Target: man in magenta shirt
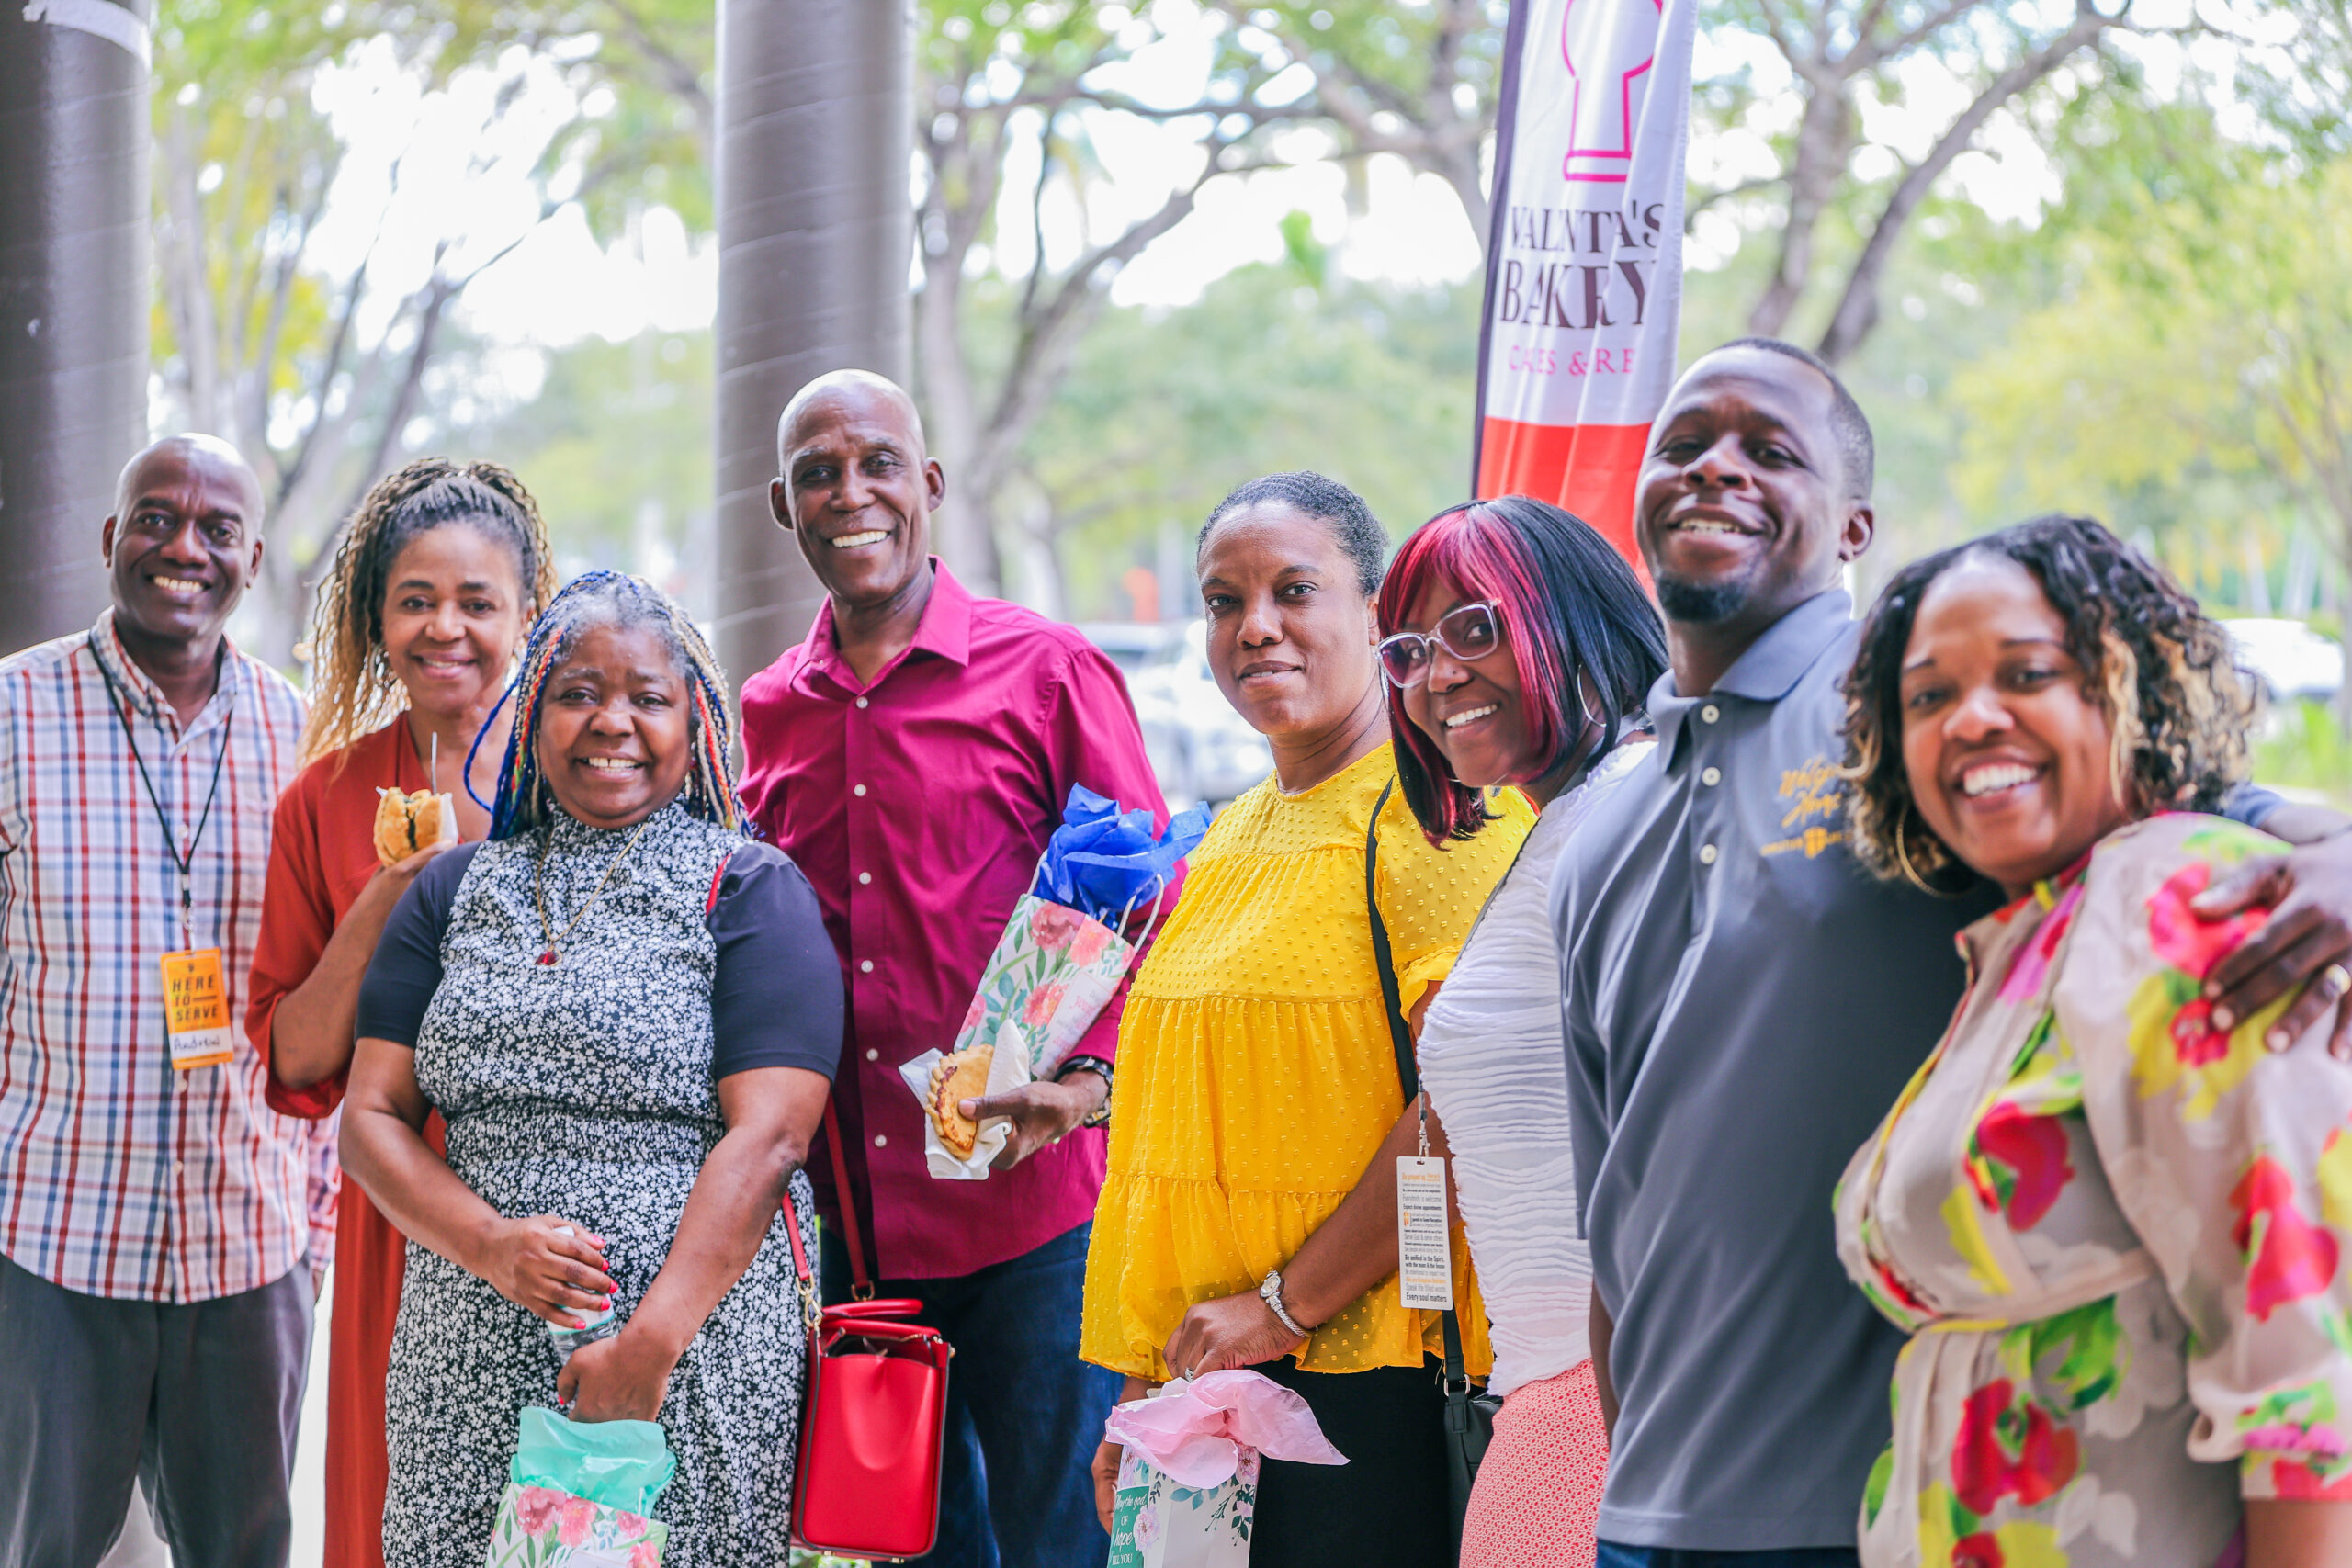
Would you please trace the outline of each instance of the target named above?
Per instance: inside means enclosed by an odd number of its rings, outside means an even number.
[[[982,1112],[1012,1118],[1012,1138],[986,1182],[937,1181],[925,1171],[922,1111],[898,1075],[903,1061],[951,1044],[1012,906],[1025,891],[1073,784],[1167,819],[1124,681],[1111,661],[1074,629],[1001,601],[973,597],[929,551],[929,516],[946,491],[910,398],[884,378],[849,370],[821,377],[797,394],[781,417],[772,505],[829,594],[807,639],[743,687],[744,798],[749,813],[814,886],[843,966],[850,1011],[835,1097],[856,1213],[883,1295],[917,1297],[954,1348],[937,1564],[1098,1568],[1105,1550],[1087,1468],[1119,1381],[1077,1358],[1084,1257],[1106,1155],[1103,1132],[1125,985],[1052,1080],[981,1102]],[[811,1153],[809,1166],[823,1213],[827,1296],[845,1295],[848,1273],[829,1156]]]

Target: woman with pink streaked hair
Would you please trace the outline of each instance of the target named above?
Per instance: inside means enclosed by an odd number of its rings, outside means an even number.
[[[1591,1267],[1579,1220],[1570,1147],[1558,957],[1547,912],[1553,866],[1575,828],[1650,749],[1644,702],[1667,663],[1663,627],[1634,570],[1594,529],[1556,506],[1510,496],[1452,508],[1420,528],[1400,547],[1379,593],[1380,645],[1400,788],[1432,844],[1475,838],[1487,824],[1490,791],[1516,787],[1542,813],[1429,1010],[1418,1047],[1434,1144],[1444,1142],[1495,1347],[1488,1396],[1501,1400],[1463,1529],[1463,1568],[1590,1568],[1607,1450],[1588,1324]]]

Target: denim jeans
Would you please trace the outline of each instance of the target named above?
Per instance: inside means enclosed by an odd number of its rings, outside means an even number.
[[[1709,1551],[1621,1545],[1603,1540],[1599,1543],[1596,1568],[1858,1568],[1858,1550],[1849,1547],[1822,1547],[1742,1551]]]
[[[1097,1517],[1090,1466],[1123,1381],[1114,1372],[1080,1361],[1078,1352],[1084,1270],[1091,1224],[1082,1224],[1020,1257],[956,1278],[876,1280],[878,1296],[915,1298],[924,1303],[920,1321],[938,1329],[956,1351],[949,1369],[939,1543],[922,1562],[931,1568],[1101,1568],[1110,1546]],[[821,1234],[823,1296],[829,1303],[848,1299],[851,1280],[846,1251],[834,1226]]]

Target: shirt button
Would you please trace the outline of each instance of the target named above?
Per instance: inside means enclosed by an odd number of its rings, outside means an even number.
[[[1713,766],[1708,766],[1702,771],[1701,781],[1704,786],[1713,786],[1720,783],[1721,776],[1720,770]]]
[[[867,792],[866,786],[861,784],[854,786],[853,792],[855,796],[864,797]]]
[[[868,1048],[865,1054],[866,1061],[878,1061],[878,1048]]]
[[[1717,848],[1712,844],[1705,844],[1700,849],[1698,858],[1702,864],[1711,865],[1718,859]]]
[[[175,1158],[172,1163],[171,1169],[173,1174],[176,1176],[182,1173],[184,1169],[184,1161]]]
[[[878,1148],[887,1146],[887,1135],[878,1134],[874,1136],[874,1145]]]
[[[868,698],[860,695],[854,701],[854,705],[860,709],[865,709],[870,705]]]
[[[857,879],[861,886],[869,885],[872,879],[869,873],[860,873]]]
[[[859,965],[861,973],[871,973],[874,966],[872,960],[863,960]]]
[[[1708,704],[1701,707],[1699,715],[1703,723],[1713,724],[1720,718],[1720,710],[1715,705]]]

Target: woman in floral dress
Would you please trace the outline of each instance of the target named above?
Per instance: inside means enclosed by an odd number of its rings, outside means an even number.
[[[390,1568],[481,1568],[525,1406],[565,1404],[575,1421],[659,1420],[677,1470],[653,1514],[669,1529],[664,1568],[784,1562],[806,1340],[781,1201],[808,1236],[815,1219],[801,1162],[828,1092],[842,1029],[841,975],[811,891],[789,859],[737,830],[722,674],[675,604],[635,579],[597,572],[559,593],[525,649],[516,716],[487,842],[448,851],[420,874],[395,910],[364,982],[343,1138],[345,1166],[411,1241],[386,1392],[390,1478],[382,1524]],[[611,1305],[621,1328],[560,1359],[548,1334]],[[428,1107],[447,1119],[447,1161],[420,1136]]]
[[[1949,890],[1981,875],[2013,899],[1962,935],[1972,983],[1944,1040],[1849,1168],[1836,1200],[1838,1247],[1849,1274],[1892,1320],[1916,1333],[1897,1365],[1894,1442],[1872,1473],[1860,1513],[1864,1563],[1991,1568],[2316,1568],[2352,1561],[2352,1074],[2321,1050],[2265,1048],[2284,1001],[2223,1030],[2209,1013],[2208,972],[2262,923],[2263,912],[2202,921],[2190,900],[2230,867],[2283,846],[2208,813],[2244,774],[2251,702],[2222,631],[2147,562],[2091,521],[2046,517],[1919,562],[1896,576],[1871,614],[1848,693],[1855,851],[1879,872]]]

